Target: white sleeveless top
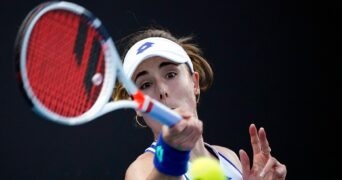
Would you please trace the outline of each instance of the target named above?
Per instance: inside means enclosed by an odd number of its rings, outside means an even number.
[[[242,180],[242,174],[240,170],[226,157],[217,151],[210,145],[206,143],[205,142],[205,146],[210,153],[216,157],[217,157],[220,163],[220,165],[223,169],[224,173],[227,178],[227,180]],[[154,154],[155,152],[156,142],[153,142],[146,150],[145,148],[145,152],[150,152]],[[187,171],[187,173],[184,175],[184,179],[187,180],[191,180],[190,177],[190,176]],[[191,162],[189,162],[189,167],[191,166]]]

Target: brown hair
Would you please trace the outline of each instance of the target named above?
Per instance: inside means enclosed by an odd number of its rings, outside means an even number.
[[[195,44],[190,42],[193,40],[193,36],[189,36],[177,38],[174,36],[167,30],[160,28],[147,28],[149,29],[142,30],[132,34],[132,35],[128,36],[129,40],[126,44],[123,55],[125,55],[128,50],[132,46],[137,42],[143,39],[151,37],[162,37],[173,41],[179,44],[186,51],[190,58],[192,62],[194,67],[194,71],[198,72],[200,77],[199,76],[200,81],[199,84],[202,91],[206,90],[212,85],[213,79],[213,72],[211,66],[203,56],[202,50]],[[115,90],[113,96],[113,100],[127,99],[130,97],[124,88],[121,83],[116,83]]]

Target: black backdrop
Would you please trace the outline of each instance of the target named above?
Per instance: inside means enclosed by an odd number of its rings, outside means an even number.
[[[331,87],[326,80],[331,76],[326,73],[327,67],[321,64],[323,58],[331,61],[329,51],[335,52],[336,48],[329,49],[322,45],[329,41],[321,35],[329,28],[328,38],[336,38],[332,35],[336,30],[335,22],[331,18],[336,15],[337,10],[335,6],[320,6],[317,12],[312,3],[282,1],[254,1],[250,0],[234,1],[110,1],[98,0],[77,2],[89,9],[100,18],[116,41],[144,26],[159,25],[167,28],[177,35],[195,34],[198,42],[212,65],[215,73],[215,81],[212,88],[207,93],[202,93],[199,109],[200,118],[204,121],[204,136],[207,142],[226,146],[237,152],[241,147],[251,153],[248,132],[248,125],[253,122],[259,127],[265,127],[268,135],[273,155],[288,166],[288,179],[309,179],[323,177],[330,179],[338,178],[333,174],[322,174],[324,167],[322,160],[329,159],[330,164],[327,168],[333,171],[337,162],[332,153],[337,143],[330,144],[327,152],[322,152],[323,140],[322,135],[324,131],[334,132],[324,124],[330,119],[326,112],[330,111],[330,93],[325,93]],[[113,112],[81,126],[69,127],[45,121],[31,111],[19,92],[15,75],[13,59],[13,46],[17,30],[26,13],[41,1],[12,0],[1,2],[1,77],[0,175],[0,179],[123,179],[125,170],[131,161],[148,146],[152,138],[150,133],[145,129],[136,128],[133,124],[133,110],[122,110]],[[329,140],[335,140],[336,136],[329,136]],[[320,126],[313,125],[319,120]]]

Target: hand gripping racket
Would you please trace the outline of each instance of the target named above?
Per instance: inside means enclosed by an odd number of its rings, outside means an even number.
[[[62,1],[43,2],[37,6],[27,15],[20,28],[17,36],[15,48],[17,72],[20,86],[35,112],[49,120],[66,125],[79,125],[95,119],[102,115],[115,110],[125,108],[131,108],[146,113],[163,124],[171,126],[177,123],[182,117],[170,109],[166,106],[142,93],[128,77],[124,73],[122,67],[121,60],[114,43],[99,19],[93,14],[85,8],[73,3]],[[111,96],[114,91],[116,76],[123,85],[133,100],[127,100],[111,101]]]

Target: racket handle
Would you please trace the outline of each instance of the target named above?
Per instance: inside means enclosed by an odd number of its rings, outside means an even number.
[[[170,127],[174,125],[179,122],[182,118],[180,115],[163,104],[156,100],[148,96],[143,94],[140,90],[137,90],[132,96],[134,100],[138,105],[137,109],[142,112],[147,114],[153,118],[161,123]]]
[[[174,125],[179,122],[182,118],[181,116],[174,111],[169,108],[163,104],[153,99],[149,99],[151,100],[151,108],[149,112],[146,113],[161,123],[166,125],[170,127]]]

